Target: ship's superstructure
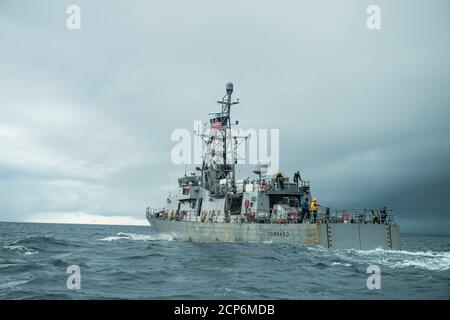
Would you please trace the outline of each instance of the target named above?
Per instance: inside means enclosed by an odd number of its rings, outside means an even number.
[[[306,245],[320,245],[327,248],[372,249],[378,248],[393,249],[400,249],[400,238],[399,227],[394,223],[391,211],[386,209],[333,210],[324,206],[318,206],[311,197],[310,182],[299,179],[292,181],[280,171],[266,178],[268,164],[260,163],[254,167],[255,179],[236,179],[236,168],[238,164],[237,146],[250,137],[233,133],[232,127],[238,123],[231,121],[231,109],[238,101],[232,102],[233,84],[229,82],[226,87],[226,95],[218,102],[221,106],[221,112],[211,114],[207,130],[196,132],[203,140],[206,146],[203,156],[201,167],[196,167],[196,172],[179,178],[177,191],[169,194],[164,208],[158,209],[147,208],[147,219],[156,231],[170,234],[176,239],[192,241],[230,241],[263,242],[267,241]]]

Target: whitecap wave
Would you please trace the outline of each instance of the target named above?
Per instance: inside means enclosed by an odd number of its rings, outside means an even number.
[[[340,260],[354,262],[354,261],[387,266],[391,268],[407,268],[411,267],[431,271],[445,271],[450,269],[450,252],[445,252],[419,251],[415,252],[407,251],[398,251],[379,249],[369,250],[365,251],[361,250],[355,250],[341,251],[336,253]]]
[[[351,267],[353,265],[349,263],[333,262],[332,261],[331,266],[342,265],[347,267]]]
[[[16,245],[12,244],[14,245],[9,245],[2,247],[5,249],[10,250],[23,255],[30,255],[37,254],[38,252],[21,245]]]
[[[108,242],[124,240],[139,241],[172,241],[173,237],[169,235],[165,234],[147,235],[137,234],[131,233],[119,232],[116,236],[112,236],[101,239],[99,240],[102,241],[106,241]]]

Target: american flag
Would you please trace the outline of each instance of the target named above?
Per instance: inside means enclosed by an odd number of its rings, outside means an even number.
[[[218,122],[214,122],[211,126],[211,129],[223,130],[227,128],[226,127],[222,125],[222,124],[219,120]]]

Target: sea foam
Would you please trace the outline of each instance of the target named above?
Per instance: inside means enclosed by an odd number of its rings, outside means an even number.
[[[450,252],[445,252],[419,251],[415,252],[407,251],[399,251],[379,249],[373,250],[345,250],[337,251],[336,254],[341,260],[352,262],[368,263],[378,265],[376,264],[387,266],[391,268],[415,268],[432,271],[445,271],[450,269]]]
[[[172,241],[173,237],[169,235],[165,234],[147,235],[138,234],[130,233],[120,232],[115,236],[109,236],[99,240],[102,241],[106,241],[108,242],[124,240],[139,241]]]

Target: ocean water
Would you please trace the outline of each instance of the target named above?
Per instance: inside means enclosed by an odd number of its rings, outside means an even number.
[[[450,236],[402,235],[402,251],[373,250],[369,251],[349,250],[330,250],[270,243],[260,244],[230,243],[195,243],[175,241],[168,235],[154,233],[150,227],[13,223],[0,223],[0,299],[450,299]],[[369,290],[367,286],[367,268],[371,265],[377,265],[381,272],[381,289]],[[66,269],[73,264],[80,267],[80,290],[69,290],[66,283],[69,276]]]

